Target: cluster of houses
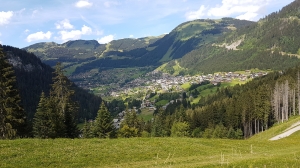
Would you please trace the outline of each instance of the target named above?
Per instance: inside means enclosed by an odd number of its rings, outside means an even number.
[[[155,71],[150,72],[145,75],[127,83],[123,86],[119,86],[118,84],[110,84],[112,89],[108,92],[101,96],[110,96],[117,97],[123,94],[133,94],[137,93],[142,90],[150,90],[154,91],[154,90],[158,91],[159,90],[167,92],[179,92],[183,91],[182,84],[187,83],[196,84],[206,80],[210,81],[212,84],[216,85],[223,82],[230,82],[233,80],[245,81],[249,79],[262,76],[268,74],[265,72],[251,72],[249,69],[242,73],[226,72],[212,74],[191,76],[175,76],[155,70]],[[80,87],[86,89],[101,88],[102,85],[98,83],[93,83],[88,79],[98,72],[89,72],[87,73],[83,73],[76,76],[70,76],[70,79],[75,79],[79,78],[84,79],[78,82],[74,82]],[[138,91],[134,88],[139,88]],[[106,76],[110,74],[105,74]]]
[[[131,92],[137,92],[132,89],[138,87],[142,90],[161,90],[167,92],[171,91],[176,92],[178,92],[183,91],[182,84],[187,83],[196,84],[206,80],[210,81],[212,84],[217,85],[218,83],[227,82],[232,82],[232,80],[234,80],[245,81],[249,79],[258,77],[263,76],[267,74],[267,72],[259,72],[253,73],[249,70],[247,70],[243,73],[225,72],[205,75],[189,76],[173,76],[169,74],[156,71],[147,74],[145,78],[138,78],[130,82],[123,87],[113,92],[111,92],[111,96],[117,96],[123,93],[127,94]],[[156,76],[152,78],[151,77],[151,76]],[[161,75],[156,75],[159,74]]]

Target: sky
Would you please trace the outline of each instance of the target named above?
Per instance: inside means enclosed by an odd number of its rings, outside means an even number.
[[[104,44],[114,40],[126,38],[139,38],[149,36],[157,36],[171,32],[175,27],[184,22],[197,19],[219,19],[223,17],[229,17],[254,21],[258,20],[273,12],[279,11],[283,7],[291,3],[294,0],[0,0],[0,44],[22,48],[40,42],[54,42],[61,44],[71,40],[83,39],[86,40],[97,40],[100,44]]]

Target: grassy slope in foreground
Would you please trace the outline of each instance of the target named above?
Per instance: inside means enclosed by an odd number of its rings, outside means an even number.
[[[245,140],[210,139],[176,138],[142,138],[120,139],[106,140],[108,139],[73,139],[75,140],[66,139],[45,140],[35,139],[3,140],[0,144],[0,167],[296,167],[300,165],[300,146],[299,144],[300,132],[297,132],[289,137],[276,141],[266,141],[273,133],[282,131],[283,127],[289,127],[293,122],[300,119],[298,118],[281,125],[276,126],[258,136]]]

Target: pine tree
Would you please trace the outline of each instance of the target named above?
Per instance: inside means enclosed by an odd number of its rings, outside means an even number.
[[[22,137],[26,135],[25,129],[25,125],[26,115],[23,109],[20,104],[20,97],[18,92],[16,88],[16,78],[13,70],[11,65],[9,64],[1,46],[0,47],[0,135],[0,139],[10,139],[18,136]]]
[[[75,112],[79,111],[78,110],[77,105],[73,102],[69,102],[66,107],[64,122],[65,120],[65,133],[66,137],[70,138],[74,138],[78,137],[79,133],[79,129],[78,129],[75,117]]]
[[[34,117],[33,126],[33,133],[34,137],[41,138],[51,138],[55,136],[55,128],[53,127],[54,125],[53,123],[51,114],[54,114],[50,111],[53,109],[50,109],[50,103],[49,99],[46,98],[44,92],[42,92],[38,106]]]
[[[93,136],[93,134],[91,128],[91,124],[86,121],[86,118],[85,121],[82,131],[82,138],[92,138]]]
[[[93,124],[92,130],[95,137],[104,138],[112,137],[111,136],[114,131],[114,128],[112,118],[109,111],[108,110],[103,101],[102,102],[98,111],[97,116]]]
[[[57,63],[54,74],[55,74],[55,77],[53,77],[53,83],[50,95],[50,101],[52,106],[54,106],[53,113],[55,114],[52,114],[53,118],[52,119],[55,125],[56,137],[64,137],[73,138],[77,137],[79,132],[76,123],[75,117],[78,109],[76,104],[72,101],[71,97],[74,93],[74,92],[71,88],[71,83],[63,73],[63,71],[60,63]]]

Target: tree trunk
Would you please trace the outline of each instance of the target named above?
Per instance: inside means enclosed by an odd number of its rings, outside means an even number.
[[[298,88],[298,92],[297,96],[298,100],[298,115],[300,115],[300,75],[298,70],[298,83],[297,81]]]

